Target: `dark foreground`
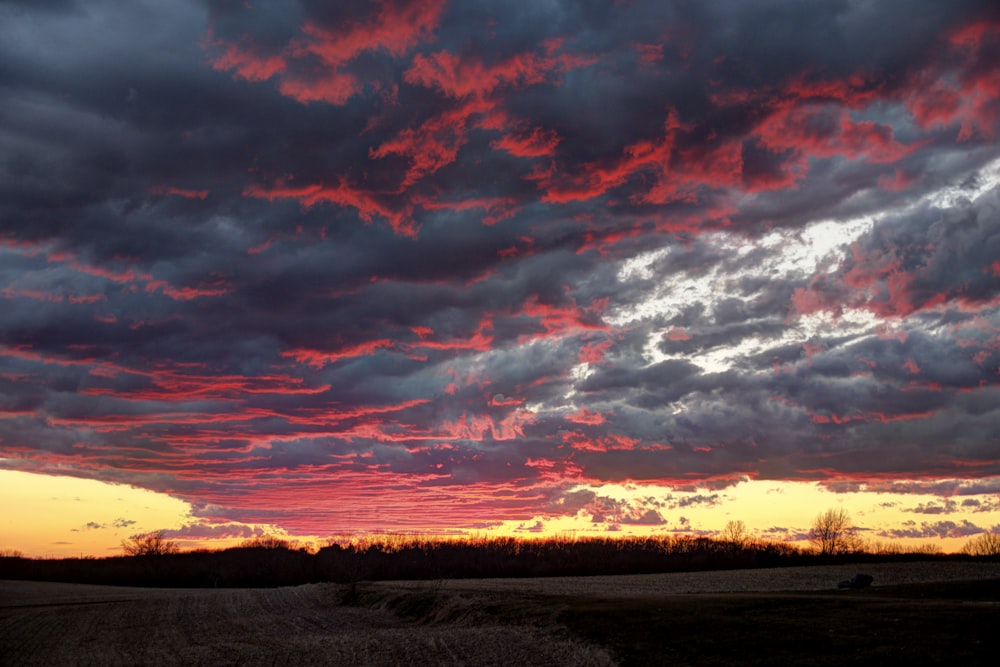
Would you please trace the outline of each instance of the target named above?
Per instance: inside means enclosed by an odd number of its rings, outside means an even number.
[[[911,585],[846,592],[706,594],[620,600],[576,598],[559,619],[577,635],[605,647],[622,665],[846,665],[906,664],[911,665],[996,665],[1000,648],[1000,580]]]
[[[762,592],[613,596],[589,593],[590,581],[583,577],[575,594],[547,595],[442,587],[404,588],[388,584],[359,586],[353,594],[348,586],[321,584],[274,589],[186,590],[143,589],[26,582],[0,582],[0,665],[166,664],[219,665],[251,664],[642,665],[885,664],[902,661],[906,664],[995,665],[1000,647],[1000,579],[876,587],[858,591]]]

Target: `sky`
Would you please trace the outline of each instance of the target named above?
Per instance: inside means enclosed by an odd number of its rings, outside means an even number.
[[[344,534],[539,535],[712,534],[740,519],[760,538],[801,541],[819,511],[843,506],[867,539],[960,546],[969,537],[1000,526],[1000,9],[988,1],[704,0],[401,0],[326,2],[315,0],[0,0],[0,497],[13,511],[0,520],[0,546],[35,555],[108,554],[130,535],[160,529],[186,546],[220,545],[265,532],[313,542]]]

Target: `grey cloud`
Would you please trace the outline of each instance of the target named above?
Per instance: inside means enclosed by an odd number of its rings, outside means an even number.
[[[914,522],[904,522],[904,528],[891,530],[877,531],[879,536],[893,539],[908,538],[922,538],[965,537],[978,534],[986,531],[982,528],[966,520],[957,523],[952,521],[942,521],[931,523],[923,522],[918,525]]]
[[[940,503],[934,502],[922,503],[917,506],[912,508],[904,509],[903,511],[922,514],[949,514],[958,511],[958,503],[949,499],[947,499]]]
[[[985,2],[856,5],[840,2],[774,4],[767,12],[730,2],[549,3],[525,6],[449,2],[432,34],[402,55],[379,46],[348,65],[367,87],[341,104],[301,103],[282,94],[279,76],[253,82],[211,63],[232,43],[261,56],[285,56],[307,21],[333,27],[370,18],[371,4],[303,2],[144,2],[0,3],[0,291],[0,453],[18,469],[55,470],[175,492],[194,502],[229,497],[234,518],[255,516],[240,504],[252,488],[196,479],[196,468],[307,480],[311,470],[425,477],[415,487],[502,483],[534,488],[546,510],[574,513],[598,500],[584,494],[561,497],[529,458],[606,481],[671,480],[717,491],[750,475],[797,480],[842,475],[996,475],[997,277],[996,192],[946,205],[914,202],[950,182],[971,193],[979,170],[997,156],[995,142],[980,133],[959,143],[956,124],[920,129],[900,105],[947,33],[989,8]],[[891,165],[843,155],[810,159],[795,187],[748,193],[739,189],[781,174],[791,156],[748,137],[795,76],[821,84],[865,70],[873,80],[856,92],[882,95],[879,105],[828,103],[850,115],[892,125],[897,140],[917,148]],[[543,58],[548,49],[589,63],[486,93],[492,107],[471,115],[453,161],[402,189],[411,157],[371,153],[465,103],[405,77],[416,56],[444,52],[493,67],[526,52]],[[770,232],[790,241],[809,222],[855,216],[877,221],[853,248],[837,249],[819,272],[774,270],[787,248],[754,245]],[[827,310],[857,305],[899,326],[906,338],[819,331],[807,349],[783,336],[797,325],[792,296],[809,288]],[[708,148],[738,140],[739,182],[717,186],[709,179],[661,206],[642,199],[660,179],[712,166]],[[549,156],[519,156],[491,147],[505,133],[536,126],[560,138]],[[614,177],[614,167],[665,141],[670,109],[682,125],[669,156]],[[548,198],[544,173],[589,187],[609,179],[600,195],[562,203]],[[619,327],[605,326],[609,315],[670,293],[669,305]],[[596,441],[616,436],[634,445],[609,451],[577,451],[563,439],[571,432]],[[663,251],[644,278],[618,279],[623,262],[650,250]],[[725,372],[706,373],[706,355],[756,343]],[[663,518],[652,505],[600,510],[620,523]],[[344,201],[303,201],[279,195],[321,187],[350,189]],[[721,280],[708,296],[671,292],[682,281],[717,274]],[[494,437],[499,422],[528,407],[538,409],[514,437]],[[917,483],[974,496],[995,483]],[[603,416],[603,424],[571,423],[566,416],[584,407]],[[913,183],[899,192],[876,185],[898,170]],[[446,434],[446,425],[478,421],[479,435]],[[394,214],[413,222],[415,237],[393,231]],[[660,49],[662,61],[644,62],[637,43]],[[725,236],[725,248],[706,239],[705,230]],[[487,221],[493,206],[510,215]],[[670,359],[653,361],[649,344]],[[955,461],[978,461],[971,473]]]
[[[635,525],[656,526],[668,523],[658,511],[651,509],[644,512],[641,516],[635,517],[626,517],[622,519],[622,524]]]

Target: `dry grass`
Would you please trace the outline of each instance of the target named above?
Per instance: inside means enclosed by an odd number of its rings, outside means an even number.
[[[341,605],[345,589],[328,583],[276,589],[143,589],[47,583],[4,581],[0,583],[0,665],[239,665],[500,665],[540,663],[556,665],[611,665],[607,653],[572,637],[558,628],[509,622],[501,617],[474,617],[458,608],[470,604],[456,597],[437,610],[441,618],[415,616],[398,612],[407,603],[384,595],[367,606]]]
[[[1000,562],[959,562],[927,561],[923,562],[773,568],[762,569],[609,576],[447,580],[435,583],[415,581],[383,582],[374,585],[395,588],[422,589],[437,586],[456,591],[510,592],[565,596],[586,595],[620,597],[634,597],[697,593],[814,591],[836,589],[837,583],[859,572],[872,574],[875,587],[919,583],[1000,578]]]
[[[364,583],[347,605],[349,588],[329,583],[270,589],[151,589],[12,581],[0,581],[0,664],[7,665],[257,665],[498,665],[521,664],[573,665],[650,664],[885,664],[900,656],[920,664],[946,663],[959,656],[963,665],[992,664],[999,649],[993,630],[1000,618],[1000,564],[935,562],[605,577]],[[875,586],[865,591],[836,591],[836,583],[859,571],[875,575]]]

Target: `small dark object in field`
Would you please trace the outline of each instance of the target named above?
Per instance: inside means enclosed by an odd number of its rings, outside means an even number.
[[[873,581],[873,576],[866,574],[859,573],[854,575],[851,579],[842,581],[838,584],[838,588],[843,589],[860,589],[869,587]]]

